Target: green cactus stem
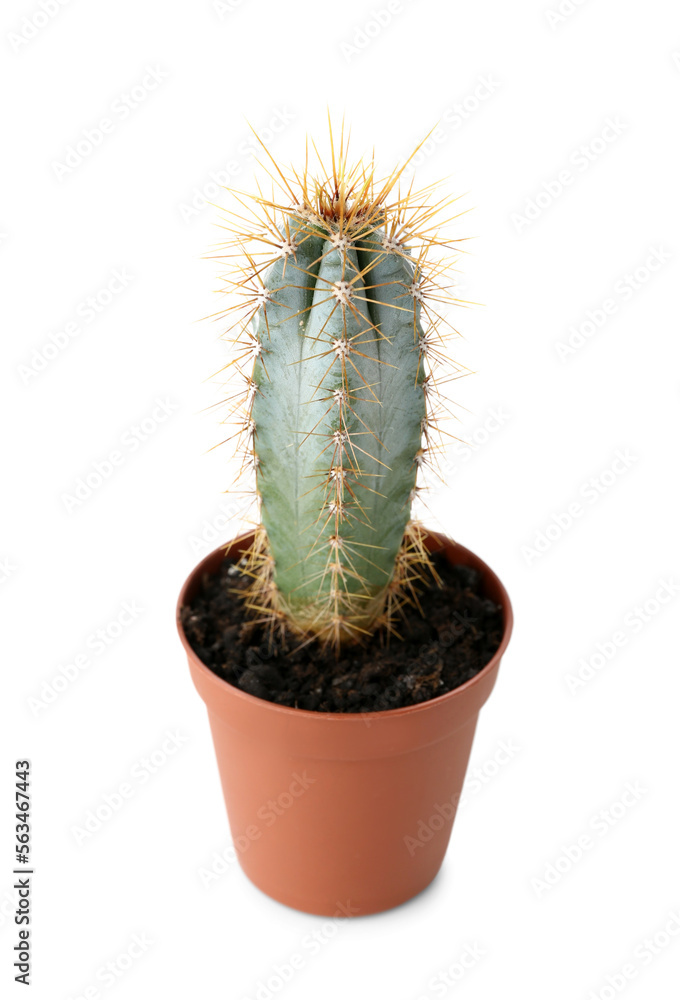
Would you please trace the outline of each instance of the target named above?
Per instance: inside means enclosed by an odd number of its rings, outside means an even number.
[[[438,286],[439,270],[428,270],[425,254],[440,244],[428,229],[433,209],[411,193],[387,202],[398,182],[398,171],[377,186],[371,169],[361,163],[348,170],[346,145],[341,138],[339,151],[334,151],[332,169],[314,183],[306,171],[296,186],[284,178],[284,188],[292,203],[283,206],[260,196],[256,199],[265,216],[264,231],[243,233],[241,219],[235,241],[248,264],[228,284],[246,296],[246,316],[239,319],[239,370],[245,358],[253,360],[243,407],[246,451],[255,470],[261,522],[252,551],[250,606],[299,634],[338,646],[361,640],[392,620],[393,613],[409,596],[427,558],[419,533],[410,520],[419,469],[428,459],[432,409],[427,405],[442,338],[440,319],[427,300],[428,288]],[[267,243],[262,263],[248,247],[257,235]]]

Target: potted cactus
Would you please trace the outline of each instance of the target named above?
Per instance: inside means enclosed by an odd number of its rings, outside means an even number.
[[[420,476],[436,448],[433,438],[444,405],[441,372],[449,363],[441,302],[451,301],[447,277],[453,243],[438,236],[438,216],[449,203],[430,188],[420,192],[400,186],[404,166],[378,182],[373,161],[350,164],[344,132],[320,165],[287,173],[271,160],[272,193],[240,200],[231,220],[232,236],[219,254],[231,264],[226,279],[234,353],[227,367],[242,383],[227,395],[244,474],[253,477],[258,518],[252,531],[211,554],[191,573],[180,594],[176,618],[194,682],[207,707],[235,849],[245,872],[265,893],[295,908],[319,914],[366,914],[393,907],[418,893],[434,878],[444,857],[467,766],[479,710],[492,689],[512,624],[510,602],[499,579],[476,555],[410,519]],[[455,593],[465,612],[451,610],[445,629],[432,636],[432,622]]]

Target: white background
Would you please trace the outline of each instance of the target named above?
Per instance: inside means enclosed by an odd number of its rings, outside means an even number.
[[[83,996],[249,998],[298,952],[305,965],[276,996],[428,998],[453,995],[479,1000],[516,993],[526,999],[676,998],[680,949],[678,853],[677,509],[678,362],[680,10],[663,0],[595,0],[538,2],[399,2],[372,24],[387,0],[332,5],[254,0],[219,4],[128,0],[59,3],[7,0],[2,11],[2,300],[3,512],[0,541],[3,654],[1,940],[2,980],[12,979],[13,760],[33,760],[34,998],[58,1000]],[[517,625],[495,692],[482,714],[471,765],[481,770],[458,817],[444,869],[428,892],[394,912],[337,925],[278,906],[252,887],[233,864],[207,887],[198,876],[230,843],[204,707],[192,687],[172,621],[178,588],[201,554],[239,531],[225,453],[204,451],[219,440],[218,415],[199,412],[219,397],[209,377],[225,357],[217,326],[196,321],[214,308],[218,267],[200,258],[219,237],[212,173],[230,169],[235,187],[253,188],[247,119],[267,136],[278,159],[301,164],[305,133],[324,137],[326,106],[352,123],[354,151],[375,151],[387,171],[440,121],[417,175],[423,183],[444,175],[470,212],[457,223],[456,235],[474,237],[461,264],[464,294],[486,305],[455,316],[466,339],[456,356],[479,373],[456,384],[461,436],[472,444],[447,455],[448,485],[431,496],[428,521],[474,549],[496,569],[512,594]],[[76,832],[122,781],[133,785],[133,796],[91,836]],[[123,461],[83,502],[69,506],[64,498],[114,449]],[[88,637],[115,622],[125,601],[143,609],[99,655]],[[100,970],[111,960],[121,969],[135,933],[152,943],[109,987]],[[77,163],[67,152],[106,117],[113,129]],[[469,944],[484,954],[457,980],[456,963]],[[84,652],[89,663],[72,681],[53,683]],[[79,328],[57,352],[48,346],[71,321]],[[590,847],[571,863],[563,854],[585,835]],[[151,432],[133,449],[130,433],[146,419]],[[171,756],[162,750],[168,731],[185,740]],[[505,764],[495,760],[501,740],[515,749]],[[150,776],[142,761],[153,753],[164,763]],[[85,299],[95,295],[100,310],[90,322]],[[307,934],[324,941],[314,955]]]

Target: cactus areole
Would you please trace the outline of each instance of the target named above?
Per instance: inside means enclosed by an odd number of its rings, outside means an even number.
[[[235,353],[227,369],[241,373],[245,383],[225,422],[235,419],[244,472],[255,476],[259,521],[245,570],[253,577],[246,602],[255,614],[304,638],[336,647],[360,641],[382,627],[393,632],[400,608],[416,599],[416,586],[428,564],[420,527],[410,519],[420,468],[431,459],[439,400],[438,369],[450,363],[443,350],[446,322],[439,313],[442,302],[453,302],[447,269],[453,244],[438,237],[436,218],[450,201],[429,190],[415,192],[401,181],[403,166],[381,181],[375,179],[373,162],[347,165],[348,144],[343,134],[337,146],[331,134],[331,163],[287,175],[271,160],[272,195],[238,196],[240,210],[229,217],[233,237],[223,249],[230,265],[225,291],[237,301],[225,312],[236,320],[229,329]]]

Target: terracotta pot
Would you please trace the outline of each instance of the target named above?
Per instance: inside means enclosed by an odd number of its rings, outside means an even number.
[[[465,776],[479,711],[491,692],[513,625],[509,597],[496,575],[472,552],[433,532],[427,537],[430,550],[443,549],[451,563],[473,567],[483,573],[485,594],[503,607],[504,634],[497,653],[479,674],[451,692],[416,706],[372,713],[334,714],[282,707],[250,695],[222,680],[203,664],[189,646],[179,619],[179,609],[195,595],[203,574],[215,572],[224,558],[235,558],[251,538],[244,535],[205,558],[186,580],[178,600],[178,627],[195,686],[206,703],[232,835],[242,869],[255,885],[273,898],[299,910],[322,915],[363,915],[389,909],[418,894],[434,879],[444,858]]]

